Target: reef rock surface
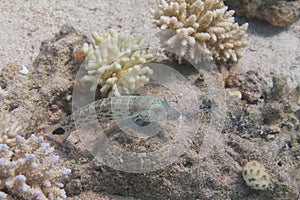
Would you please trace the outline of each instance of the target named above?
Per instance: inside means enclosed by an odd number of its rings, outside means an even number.
[[[86,37],[71,27],[64,26],[54,38],[43,42],[40,49],[40,53],[35,60],[27,75],[19,73],[19,67],[13,64],[5,66],[1,73],[0,79],[1,87],[1,108],[12,112],[26,127],[26,136],[32,133],[46,136],[61,157],[72,170],[69,180],[65,187],[69,199],[74,199],[92,197],[96,199],[104,196],[116,199],[136,198],[141,199],[246,199],[299,199],[300,142],[299,125],[299,87],[290,89],[282,78],[273,77],[273,85],[267,85],[265,81],[255,73],[239,74],[236,79],[238,83],[230,88],[242,92],[242,99],[235,96],[223,96],[227,106],[226,117],[217,141],[213,141],[214,146],[210,146],[208,154],[203,158],[202,146],[206,130],[200,127],[196,132],[190,146],[186,152],[170,165],[157,171],[141,173],[131,173],[119,171],[102,164],[96,163],[78,137],[78,133],[74,133],[65,144],[52,138],[47,129],[58,122],[71,113],[71,104],[70,97],[76,74],[79,67],[78,57],[74,56],[74,49],[87,41]],[[207,79],[188,66],[179,69],[189,82],[198,99],[202,123],[209,123],[213,121],[213,112],[221,106],[218,101],[207,96]],[[272,182],[269,189],[258,191],[249,188],[244,181],[241,173],[245,163],[255,159],[264,165]],[[135,141],[117,132],[114,137],[119,146],[131,148]],[[150,86],[149,93],[154,95],[156,90],[155,86]],[[164,136],[158,136],[157,143],[164,139]],[[178,84],[174,78],[169,85]],[[223,83],[219,77],[219,85],[223,88]],[[170,133],[166,132],[166,137],[170,138]]]

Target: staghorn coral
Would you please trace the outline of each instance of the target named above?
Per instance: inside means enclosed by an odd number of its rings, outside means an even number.
[[[11,196],[26,199],[66,199],[65,191],[62,189],[63,185],[60,181],[70,173],[69,169],[59,166],[59,157],[53,153],[54,149],[49,144],[44,141],[42,136],[31,135],[27,140],[17,134],[20,128],[15,121],[11,126],[8,125],[10,121],[10,117],[6,117],[1,121],[0,128],[2,138],[0,145],[0,199],[6,199]],[[5,135],[9,135],[9,139],[3,139]],[[15,135],[15,139],[10,138]],[[8,190],[8,194],[4,193]]]
[[[171,34],[166,34],[162,33],[161,39],[167,51],[175,53],[180,62],[182,56],[197,63],[203,59],[214,60],[217,62],[226,62],[228,61],[237,62],[242,55],[242,49],[247,45],[245,41],[241,41],[246,36],[245,32],[248,27],[247,23],[240,26],[236,23],[234,23],[233,10],[227,11],[227,8],[221,0],[162,0],[158,10],[156,10],[153,14],[156,21],[156,25],[162,29],[174,30],[175,32]]]
[[[95,45],[84,43],[82,50],[85,53],[87,61],[85,68],[88,74],[83,76],[81,80],[93,83],[90,91],[94,91],[99,84],[101,87],[100,92],[105,95],[110,96],[121,96],[122,93],[130,94],[149,81],[147,75],[152,74],[152,70],[148,67],[144,67],[143,64],[150,62],[152,60],[153,56],[147,52],[147,48],[140,45],[141,36],[135,36],[127,32],[117,33],[117,30],[110,30],[105,33],[99,33],[93,32],[92,36],[95,41]]]

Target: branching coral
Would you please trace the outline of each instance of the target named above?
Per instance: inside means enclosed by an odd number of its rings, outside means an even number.
[[[227,8],[221,0],[162,0],[158,10],[153,13],[157,26],[164,30],[174,30],[174,33],[170,34],[163,34],[162,41],[167,51],[177,55],[176,56],[180,62],[181,57],[192,60],[196,63],[204,59],[213,60],[220,62],[226,62],[228,61],[237,62],[242,55],[242,49],[247,45],[245,41],[241,41],[245,37],[248,26],[247,22],[241,26],[234,22],[234,10],[227,11]]]
[[[21,129],[21,126],[19,126],[17,121],[13,121],[12,118],[12,116],[8,115],[4,115],[2,119],[0,119],[0,144],[5,144],[9,146],[10,147],[12,147],[16,145],[16,141],[15,138],[18,133]],[[11,126],[7,126],[7,124],[12,124]]]
[[[148,75],[152,74],[152,70],[148,67],[144,67],[143,64],[150,62],[153,56],[147,52],[147,48],[140,45],[141,37],[139,36],[135,36],[127,32],[118,33],[114,30],[111,30],[105,33],[99,33],[93,32],[92,36],[95,41],[95,45],[85,43],[82,48],[82,49],[86,56],[87,62],[85,68],[88,74],[83,76],[82,80],[87,81],[92,83],[91,90],[94,91],[99,84],[101,87],[100,92],[109,96],[119,96],[122,94],[130,94],[149,81]]]
[[[62,189],[63,185],[61,181],[70,173],[69,169],[59,166],[59,157],[53,153],[54,149],[49,144],[45,142],[41,136],[39,137],[32,135],[26,140],[21,136],[17,134],[20,129],[16,122],[12,125],[4,125],[5,121],[1,121],[0,128],[2,137],[8,133],[11,135],[16,135],[15,139],[5,140],[2,139],[0,146],[0,191],[0,199],[6,199],[8,195],[24,199],[66,199],[65,191]],[[9,195],[4,192],[8,191]],[[9,117],[4,119],[10,119]]]

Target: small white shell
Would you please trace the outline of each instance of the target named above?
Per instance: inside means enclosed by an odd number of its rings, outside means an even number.
[[[22,65],[22,70],[21,68],[20,73],[24,74],[25,75],[29,73],[29,72],[26,66],[24,65]]]

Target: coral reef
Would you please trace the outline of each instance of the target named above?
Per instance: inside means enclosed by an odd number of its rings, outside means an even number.
[[[59,156],[54,154],[54,148],[50,147],[50,145],[44,141],[42,136],[31,135],[28,139],[25,139],[17,133],[21,130],[21,128],[16,121],[10,126],[10,117],[5,115],[5,118],[1,120],[0,129],[1,140],[0,147],[0,199],[5,199],[9,196],[25,199],[66,199],[66,195],[61,181],[70,173],[69,169],[59,166]]]
[[[263,190],[268,188],[270,183],[270,179],[269,175],[266,171],[265,167],[260,163],[254,160],[247,163],[243,169],[243,170],[242,174],[245,181],[248,186],[254,189]]]
[[[199,155],[203,153],[200,148],[206,131],[204,128],[199,129],[188,151],[172,164],[160,170],[148,173],[134,174],[115,170],[106,166],[94,166],[91,155],[84,151],[85,147],[76,137],[76,133],[72,135],[67,143],[62,144],[54,142],[51,144],[61,156],[66,163],[71,163],[72,173],[64,186],[68,199],[87,199],[93,197],[100,200],[102,195],[108,199],[107,195],[115,194],[125,197],[144,199],[249,199],[299,199],[299,172],[296,178],[292,175],[299,167],[300,159],[299,155],[300,143],[300,136],[299,131],[291,129],[280,129],[275,132],[271,132],[271,126],[264,124],[264,118],[262,117],[263,97],[276,101],[280,98],[275,95],[263,95],[263,91],[268,87],[257,73],[249,73],[238,79],[238,88],[241,88],[242,100],[233,95],[226,101],[228,108],[226,123],[231,125],[224,128],[222,133],[215,146],[211,150],[211,155],[199,160]],[[81,46],[82,42],[86,42],[86,38],[72,27],[64,26],[54,38],[44,41],[41,45],[40,52],[34,63],[33,68],[27,76],[24,75],[18,77],[18,71],[15,72],[14,79],[19,78],[16,85],[16,80],[2,81],[6,84],[5,91],[7,96],[0,101],[1,108],[11,110],[20,123],[24,126],[32,123],[25,133],[31,133],[59,122],[70,112],[70,105],[66,98],[72,90],[72,83],[78,68],[73,56],[73,49]],[[245,183],[240,173],[247,160],[257,160],[268,165],[268,172],[274,184],[273,192],[263,191],[253,191]],[[202,97],[207,93],[207,84],[205,76],[199,78],[198,74],[187,74],[187,79],[199,95],[200,109],[212,113],[220,104],[208,99],[204,101]],[[292,113],[283,115],[285,120],[291,114],[299,118],[300,112],[296,105],[300,105],[299,94],[300,89],[286,87],[285,92],[291,93],[289,100],[291,104]],[[129,149],[125,146],[136,144],[125,133],[117,133],[116,129],[110,137],[114,142],[124,145],[120,148]],[[142,142],[138,147],[142,151],[157,147],[167,139],[159,133],[157,136],[153,137],[154,143],[149,146]],[[157,91],[163,93],[168,100],[171,95],[167,89],[149,87],[153,94],[157,96]],[[10,195],[9,190],[3,188],[0,193],[0,197]],[[190,109],[190,104],[186,102],[184,109]],[[172,88],[177,92],[182,92],[181,88]],[[24,84],[26,76],[31,82]],[[171,86],[178,80],[172,78]],[[276,93],[286,98],[286,93]],[[244,98],[248,93],[255,95]],[[27,120],[19,121],[26,115]],[[279,120],[274,125],[284,122]],[[213,120],[203,117],[205,121]],[[85,163],[79,162],[88,159]]]
[[[100,92],[105,95],[110,96],[119,96],[122,94],[130,94],[149,81],[148,75],[152,75],[152,70],[148,67],[144,67],[143,65],[151,61],[153,56],[147,52],[147,47],[140,44],[141,36],[136,36],[126,32],[117,33],[117,30],[110,30],[105,33],[99,33],[93,32],[92,36],[95,41],[95,45],[84,43],[82,49],[86,56],[87,62],[85,68],[88,74],[83,76],[81,80],[93,83],[90,90],[94,92],[99,84],[101,87]]]
[[[225,0],[225,4],[229,6],[232,9],[236,10],[236,14],[239,16],[255,17],[260,18],[265,20],[274,26],[283,27],[292,23],[296,21],[300,14],[300,1],[298,0],[285,1],[271,0],[249,0],[245,1],[239,0]]]
[[[191,60],[197,63],[204,59],[211,60],[218,62],[237,62],[242,55],[242,49],[248,45],[243,39],[245,37],[248,24],[246,23],[241,26],[234,22],[235,21],[233,16],[234,12],[233,10],[227,11],[227,6],[225,6],[221,0],[168,0],[162,0],[158,10],[153,13],[157,26],[164,30],[174,30],[170,33],[166,32],[162,34],[161,39],[165,49],[175,55],[180,61],[182,56],[186,59]]]

